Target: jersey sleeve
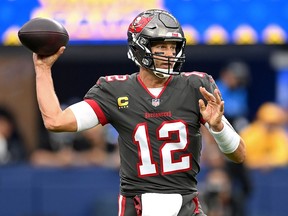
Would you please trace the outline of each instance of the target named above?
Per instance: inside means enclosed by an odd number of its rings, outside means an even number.
[[[214,93],[214,90],[217,89],[218,89],[218,88],[215,81],[211,75],[206,74],[205,76],[204,83],[203,83],[205,88],[208,89],[206,90],[212,93]]]
[[[212,93],[214,92],[214,91],[217,87],[217,86],[212,76],[206,73],[201,73],[203,74],[199,76],[199,80],[200,84],[199,85],[206,88],[206,90]]]
[[[92,107],[96,114],[101,124],[104,125],[108,123],[112,123],[119,120],[119,108],[118,103],[119,103],[118,99],[122,96],[127,94],[127,93],[132,90],[126,89],[130,87],[129,83],[131,80],[131,75],[109,75],[111,76],[100,77],[95,85],[88,91],[84,97],[84,100]]]
[[[204,100],[206,103],[206,100],[205,100],[200,92],[199,87],[205,87],[205,89],[209,92],[213,94],[215,89],[218,89],[217,85],[212,76],[206,73],[202,72],[192,72],[187,74],[190,76],[188,78],[191,86],[197,90],[199,91],[200,98]],[[222,97],[221,98],[222,100]]]
[[[109,83],[106,82],[105,77],[100,77],[94,86],[88,91],[84,97],[84,101],[86,101],[92,108],[96,114],[98,118],[100,123],[103,125],[108,124],[110,120],[109,109],[109,102],[111,102],[111,92],[109,89]]]

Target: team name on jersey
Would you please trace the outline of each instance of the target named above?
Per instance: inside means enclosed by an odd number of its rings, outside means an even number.
[[[171,111],[167,111],[169,112],[163,112],[151,113],[147,113],[143,114],[145,115],[145,118],[154,118],[167,117],[171,117],[172,115]]]

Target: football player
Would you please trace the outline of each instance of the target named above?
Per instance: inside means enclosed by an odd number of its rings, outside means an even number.
[[[128,29],[128,57],[139,66],[139,71],[130,75],[117,75],[100,77],[96,84],[89,90],[82,101],[72,105],[66,109],[62,111],[55,93],[51,73],[51,68],[53,64],[64,51],[65,47],[60,48],[56,54],[49,57],[40,56],[33,54],[36,76],[37,98],[46,129],[53,131],[80,131],[88,129],[97,125],[111,123],[119,133],[119,149],[121,162],[120,175],[119,216],[190,216],[194,215],[205,216],[197,197],[197,182],[196,177],[200,170],[201,138],[200,128],[201,124],[205,125],[216,141],[220,149],[228,158],[237,163],[243,162],[245,155],[245,147],[244,142],[231,126],[224,116],[224,103],[212,77],[206,73],[196,72],[180,72],[181,67],[185,60],[184,50],[186,42],[182,28],[176,18],[168,12],[160,9],[153,9],[142,12],[133,20]]]

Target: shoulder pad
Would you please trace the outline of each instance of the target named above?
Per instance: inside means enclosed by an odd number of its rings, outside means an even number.
[[[180,74],[184,77],[188,77],[186,78],[189,79],[189,83],[195,87],[195,88],[199,88],[201,86],[205,87],[208,91],[213,92],[216,87],[217,89],[217,87],[214,80],[212,76],[204,72],[200,72],[195,71],[191,72],[185,72]]]

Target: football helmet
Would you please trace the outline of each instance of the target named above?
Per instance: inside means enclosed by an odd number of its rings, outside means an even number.
[[[181,67],[185,60],[184,47],[185,49],[186,41],[182,28],[176,18],[168,12],[164,10],[156,9],[152,9],[143,12],[138,15],[132,22],[129,26],[127,34],[128,36],[128,58],[132,60],[139,66],[149,69],[153,71],[155,75],[161,78],[167,77],[171,75],[176,75],[180,74]],[[158,41],[169,41],[176,42],[176,52],[174,57],[169,56],[165,56],[158,53],[153,54],[151,51],[151,43]],[[162,60],[164,56],[168,64],[174,63],[173,67],[166,69],[156,68],[154,64],[154,60],[158,58]]]

